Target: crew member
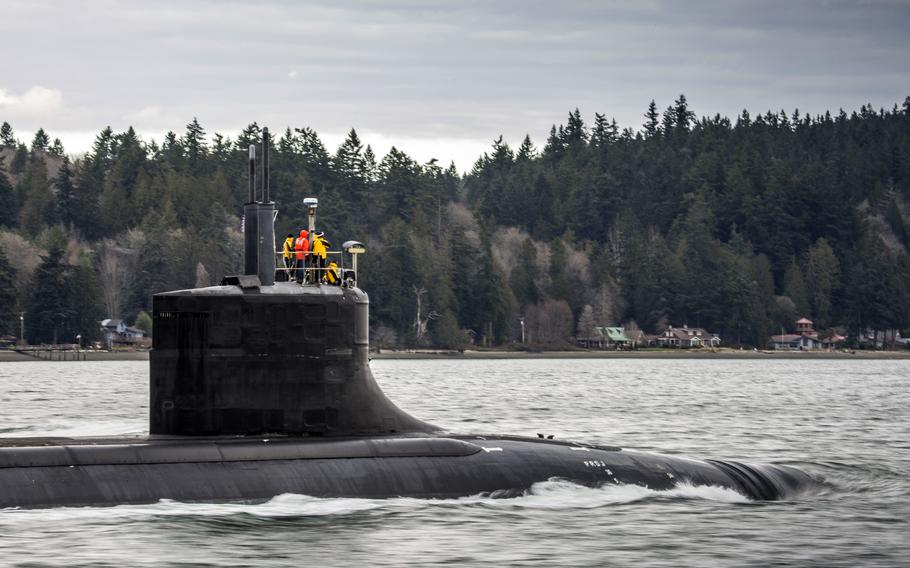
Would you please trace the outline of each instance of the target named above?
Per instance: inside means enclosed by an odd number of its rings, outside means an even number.
[[[337,286],[341,284],[341,274],[338,265],[335,261],[331,261],[326,268],[325,273],[324,281],[328,284]]]
[[[295,247],[295,240],[293,234],[289,233],[283,243],[283,261],[284,263],[286,276],[288,281],[292,280],[296,266],[296,261],[294,253]]]
[[[301,284],[305,278],[306,262],[309,249],[308,230],[300,230],[300,236],[295,241],[294,247],[296,252],[296,281]]]
[[[317,272],[316,279],[317,282],[322,282],[324,275],[324,269],[326,266],[327,248],[328,242],[324,236],[324,232],[316,231],[313,237],[312,250],[313,262]]]

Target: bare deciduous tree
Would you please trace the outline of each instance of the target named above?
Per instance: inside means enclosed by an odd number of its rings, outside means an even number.
[[[209,273],[203,263],[198,262],[196,268],[196,276],[195,287],[199,288],[204,287],[210,286],[211,284]]]
[[[0,231],[0,248],[4,253],[9,263],[16,271],[15,287],[18,295],[22,296],[29,285],[35,270],[41,262],[40,257],[44,252],[19,235],[11,231]]]
[[[131,266],[135,251],[119,246],[113,239],[104,239],[97,248],[98,272],[104,306],[108,317],[113,319],[119,318],[127,292],[129,282],[127,277],[131,272]]]
[[[594,335],[594,329],[595,325],[594,316],[594,311],[591,305],[585,305],[579,317],[576,332],[576,338],[580,340],[590,340]]]
[[[440,315],[435,311],[430,311],[424,318],[422,315],[422,296],[428,292],[425,288],[414,285],[412,288],[415,294],[416,300],[416,313],[414,326],[415,332],[415,340],[418,345],[425,342],[427,331],[429,321],[437,319]]]
[[[571,309],[566,301],[550,299],[528,308],[526,319],[529,335],[529,342],[538,346],[555,347],[564,347],[569,344],[572,335],[574,320]]]
[[[597,325],[614,325],[618,320],[623,309],[620,290],[615,281],[611,278],[606,278],[608,279],[595,289],[592,307],[593,311],[594,319]]]
[[[378,352],[381,352],[381,348],[387,348],[391,346],[395,346],[397,343],[397,335],[394,330],[386,326],[380,325],[375,330],[373,335],[375,340],[374,343]]]
[[[493,235],[492,240],[492,253],[493,259],[505,274],[510,274],[520,257],[522,249],[526,240],[531,237],[525,232],[515,227],[499,228]]]

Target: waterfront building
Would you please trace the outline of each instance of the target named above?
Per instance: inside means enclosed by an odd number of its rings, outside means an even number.
[[[702,328],[690,328],[686,325],[675,328],[671,326],[662,333],[658,334],[654,341],[657,347],[674,348],[697,348],[708,347],[712,348],[717,347],[721,344],[721,340],[718,334],[713,334]]]

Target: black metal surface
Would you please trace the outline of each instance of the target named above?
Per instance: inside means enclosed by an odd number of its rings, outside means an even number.
[[[196,463],[218,463],[281,460],[343,459],[393,457],[442,457],[465,456],[482,451],[481,447],[463,440],[439,437],[403,437],[399,438],[365,438],[319,441],[296,438],[244,438],[235,440],[213,439],[176,439],[162,440],[148,439],[116,440],[95,444],[63,443],[57,446],[28,446],[0,447],[0,468],[55,467],[109,465],[124,465]]]
[[[244,243],[244,275],[259,275],[259,229],[258,225],[259,219],[259,204],[254,203],[244,204],[243,212],[244,218],[244,229],[243,233]]]
[[[281,283],[243,291],[235,285],[157,294],[153,299],[155,332],[150,365],[150,430],[151,434],[184,435],[255,434],[260,433],[342,435],[408,432],[431,432],[437,429],[404,413],[382,394],[368,366],[368,297],[359,289]]]
[[[100,505],[155,502],[163,498],[184,501],[257,501],[288,492],[324,497],[385,498],[399,496],[446,498],[480,494],[510,496],[522,493],[537,482],[555,478],[570,480],[584,485],[635,484],[662,491],[683,482],[731,488],[757,500],[784,497],[810,481],[800,472],[772,466],[754,466],[753,475],[759,475],[766,488],[757,493],[740,479],[731,477],[721,464],[607,448],[515,438],[447,437],[367,437],[353,440],[256,439],[235,440],[213,439],[149,440],[133,444],[76,445],[0,448],[0,507],[30,507]]]
[[[261,191],[262,199],[262,203],[270,203],[269,188],[269,152],[270,140],[268,128],[267,127],[262,130],[262,186]]]
[[[258,220],[257,224],[258,234],[257,244],[258,248],[258,276],[263,286],[270,286],[275,283],[276,254],[275,256],[276,247],[274,226],[275,208],[273,203],[258,204]]]
[[[249,147],[249,170],[248,175],[249,177],[248,182],[249,186],[248,195],[248,203],[255,203],[256,201],[255,189],[256,173],[255,146],[251,144]]]

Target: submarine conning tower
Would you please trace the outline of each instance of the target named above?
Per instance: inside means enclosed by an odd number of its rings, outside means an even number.
[[[257,201],[255,146],[250,146],[250,180],[249,201],[244,207],[244,275],[226,276],[221,285],[156,294],[153,299],[154,344],[150,357],[150,435],[200,436],[280,434],[287,435],[342,436],[435,431],[439,429],[415,418],[395,406],[382,392],[369,369],[368,295],[356,286],[356,255],[352,271],[342,268],[342,280],[336,285],[321,284],[318,270],[310,272],[307,282],[276,281],[275,206],[268,196],[268,129],[262,130],[261,201]],[[308,198],[310,231],[314,226],[317,200]],[[363,246],[351,240],[344,248],[363,252]]]

